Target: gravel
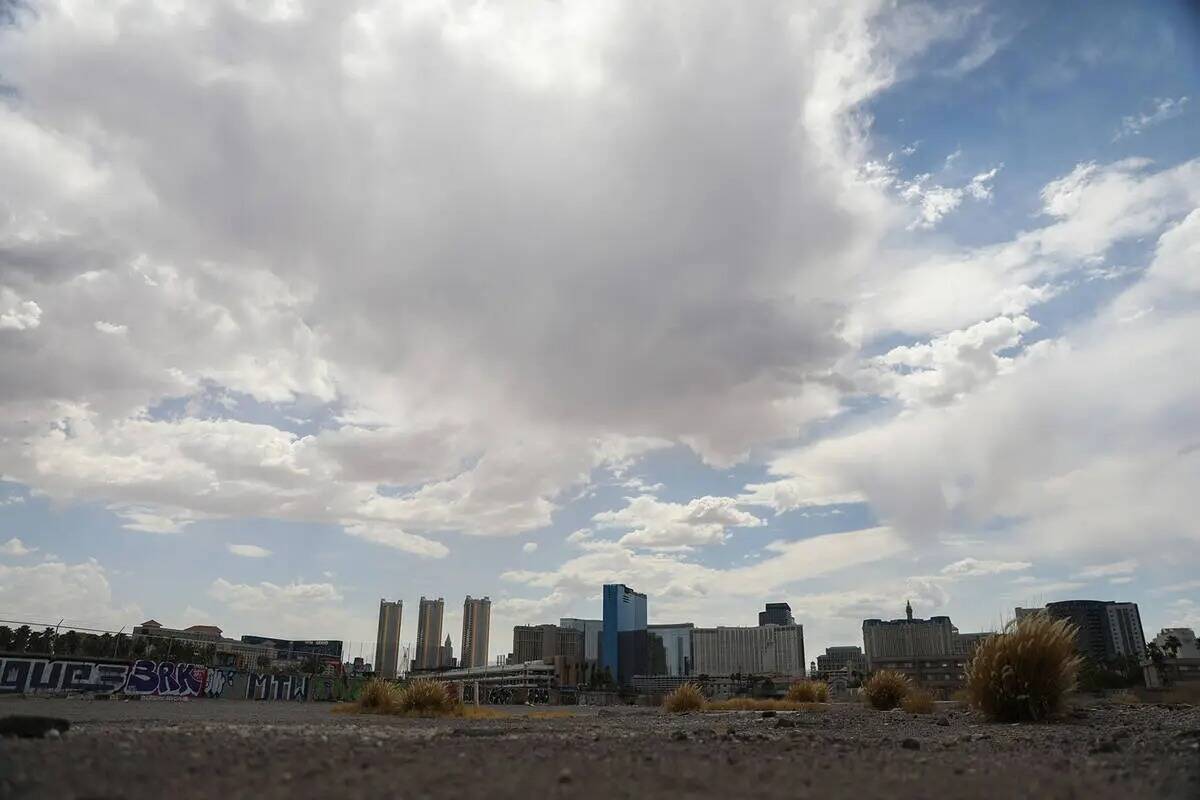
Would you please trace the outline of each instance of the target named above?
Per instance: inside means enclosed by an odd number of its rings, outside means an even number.
[[[669,715],[642,708],[575,709],[570,717],[535,718],[528,708],[505,709],[506,718],[424,720],[331,713],[330,705],[224,701],[95,703],[82,700],[2,699],[0,716],[32,714],[70,720],[70,727],[57,738],[0,738],[0,798],[155,798],[440,797],[671,797],[842,798],[977,797],[1200,798],[1200,708],[1145,705],[1080,707],[1060,721],[1034,725],[992,725],[973,713],[941,709],[933,715],[883,714],[852,704],[834,704],[821,712],[780,712],[772,718],[748,711]]]

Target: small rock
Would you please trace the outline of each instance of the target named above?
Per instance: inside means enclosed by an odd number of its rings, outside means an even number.
[[[61,734],[59,730],[55,728],[52,728],[45,733],[45,738],[53,739],[57,739],[61,737]]]
[[[687,732],[682,730],[675,730],[672,734],[672,739],[678,741],[683,741],[689,739]]]
[[[761,712],[761,717],[765,719],[768,718],[772,718],[777,716],[777,712],[770,710]]]
[[[1094,754],[1099,753],[1111,753],[1120,752],[1120,745],[1114,740],[1106,740],[1098,743],[1089,751]]]
[[[939,726],[947,727],[951,724],[948,718],[944,717],[939,717],[935,724]]]
[[[558,774],[557,782],[560,784],[568,784],[572,782],[573,778],[571,771],[564,767]]]
[[[792,728],[796,727],[796,723],[793,720],[785,718],[779,718],[776,722],[774,728]]]
[[[71,723],[65,719],[41,716],[27,715],[13,715],[0,718],[0,736],[14,736],[24,738],[41,738],[47,736],[52,730],[57,734],[67,731]]]
[[[901,747],[905,749],[916,750],[921,749],[921,744],[919,740],[910,737],[904,739],[901,743]]]

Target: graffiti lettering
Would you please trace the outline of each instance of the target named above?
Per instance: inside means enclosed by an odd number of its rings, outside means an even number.
[[[247,685],[246,698],[258,700],[280,700],[303,701],[307,698],[308,682],[308,677],[296,675],[285,676],[251,673]]]
[[[123,664],[99,664],[92,662],[66,661],[51,661],[43,659],[9,658],[0,663],[0,694],[72,691],[106,692],[119,691],[125,684],[128,666]]]
[[[221,697],[226,687],[233,682],[235,671],[231,668],[212,667],[207,670],[204,689],[204,696],[211,698],[216,698]]]
[[[142,659],[135,662],[125,687],[125,693],[135,695],[194,697],[200,696],[204,691],[207,668],[198,665],[168,662],[156,662]]]

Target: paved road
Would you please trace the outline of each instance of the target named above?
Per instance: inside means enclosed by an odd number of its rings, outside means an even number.
[[[923,718],[839,704],[822,713],[801,712],[769,718],[747,712],[670,716],[646,709],[577,709],[572,716],[544,719],[523,707],[498,720],[417,720],[331,713],[329,705],[224,701],[166,702],[91,702],[79,700],[0,700],[0,713],[49,713],[73,719],[71,731],[56,740],[0,740],[0,798],[222,798],[379,797],[446,798],[563,797],[577,798],[712,797],[864,799],[1061,797],[1082,798],[1200,798],[1200,709],[1145,706],[1092,707],[1056,724],[1025,726],[989,725],[970,713],[945,711]]]

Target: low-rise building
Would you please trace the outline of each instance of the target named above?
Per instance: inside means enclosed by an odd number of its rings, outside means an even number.
[[[966,668],[970,659],[961,653],[937,656],[894,656],[873,658],[871,662],[873,671],[889,670],[901,673],[907,676],[918,685],[931,690],[941,690],[946,693],[964,686],[966,679]]]
[[[860,675],[867,673],[866,658],[861,647],[855,646],[835,646],[827,648],[824,654],[817,656],[816,665],[816,671],[823,675],[841,671],[845,671],[849,676]]]

